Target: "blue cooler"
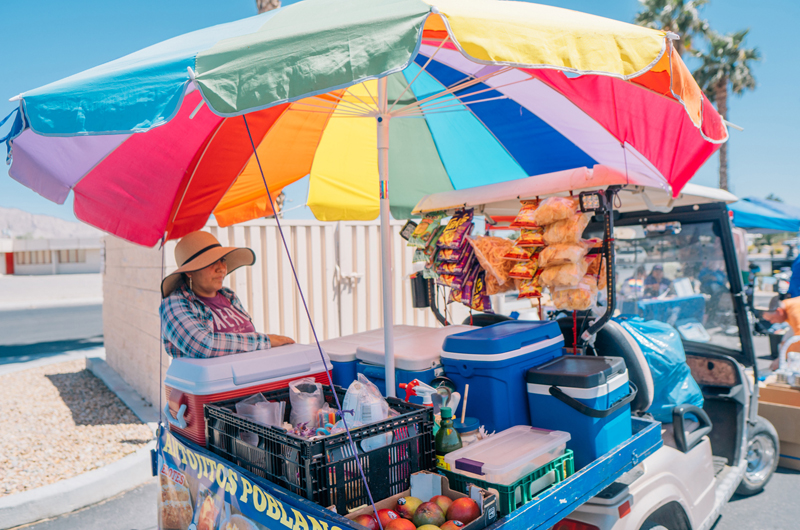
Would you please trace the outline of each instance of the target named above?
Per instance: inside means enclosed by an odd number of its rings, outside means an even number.
[[[464,332],[475,328],[471,326],[454,325],[441,328],[432,328],[405,326],[407,328],[401,336],[395,336],[394,347],[396,394],[401,399],[405,399],[405,390],[399,387],[399,383],[408,383],[415,379],[428,384],[436,377],[442,375],[441,354],[443,341],[450,335]],[[363,374],[378,387],[382,394],[386,396],[385,369],[385,349],[383,340],[358,347],[356,353],[358,361],[356,366],[357,372]],[[409,401],[416,404],[422,404],[422,397],[412,396]]]
[[[525,384],[525,377],[528,369],[546,362],[561,355],[564,340],[557,322],[527,321],[506,321],[500,323],[451,336],[445,339],[441,356],[446,376],[453,380],[463,397],[465,385],[470,385],[467,401],[467,416],[476,417],[488,431],[501,431],[517,425],[527,425],[529,421],[528,403]]]
[[[346,388],[357,379],[357,362],[356,351],[360,346],[378,344],[383,344],[383,327],[373,330],[321,341],[320,345],[331,361],[333,384]],[[419,329],[431,329],[415,326],[397,325],[392,328],[396,339],[416,333]]]
[[[567,355],[527,371],[527,384],[531,426],[568,432],[572,436],[566,447],[573,450],[576,470],[584,467],[610,451],[632,436],[630,403],[636,395],[636,388],[629,383],[627,370],[623,358]]]

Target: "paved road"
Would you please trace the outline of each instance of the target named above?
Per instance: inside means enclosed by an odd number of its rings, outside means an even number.
[[[0,310],[0,357],[62,352],[70,349],[70,342],[94,342],[103,335],[102,312],[102,304],[81,305],[11,310]]]

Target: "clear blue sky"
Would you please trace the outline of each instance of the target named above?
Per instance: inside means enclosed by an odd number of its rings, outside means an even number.
[[[111,2],[107,0],[0,1],[0,19],[4,22],[0,35],[0,49],[4,50],[0,69],[0,118],[15,108],[9,97],[114,59],[168,38],[197,29],[255,15],[255,0],[133,0],[129,2]],[[729,100],[729,121],[746,128],[744,132],[731,131],[729,176],[733,192],[742,197],[752,195],[761,197],[774,192],[788,202],[800,207],[800,172],[792,161],[800,139],[800,69],[797,64],[797,22],[800,18],[800,3],[795,0],[713,0],[703,13],[713,27],[723,33],[751,27],[747,45],[760,47],[764,59],[755,69],[759,87],[755,92]],[[0,205],[74,220],[70,199],[63,207],[52,203],[7,177],[7,168],[0,169]],[[539,2],[631,22],[639,6],[637,0],[555,0]],[[693,183],[716,186],[718,161],[715,155],[698,173]],[[303,192],[295,189],[286,208],[303,204]]]

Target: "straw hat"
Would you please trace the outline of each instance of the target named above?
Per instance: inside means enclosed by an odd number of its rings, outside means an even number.
[[[195,231],[184,236],[177,244],[175,248],[175,258],[180,267],[163,279],[161,286],[162,297],[166,298],[179,286],[182,279],[181,273],[198,271],[226,257],[228,275],[241,266],[249,266],[255,263],[255,254],[250,248],[222,247],[218,241],[212,234],[202,231]]]

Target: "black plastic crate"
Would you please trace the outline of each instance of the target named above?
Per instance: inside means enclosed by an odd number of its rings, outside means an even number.
[[[346,514],[348,510],[370,502],[346,434],[339,434],[312,441],[289,433],[279,428],[262,426],[234,414],[237,399],[205,405],[207,448],[216,454],[266,479],[325,507],[335,506],[339,514]],[[389,407],[401,415],[382,421],[352,429],[351,434],[357,448],[360,461],[375,501],[395,495],[409,489],[411,473],[435,469],[435,452],[432,433],[433,423],[432,408],[413,404],[394,398],[388,398]],[[362,450],[361,441],[383,433],[392,433],[392,442],[386,446],[366,452]],[[291,407],[288,388],[262,393],[266,399],[286,401],[285,420],[289,418]],[[258,438],[257,446],[241,440],[240,432],[255,433]],[[331,389],[326,386],[324,395],[327,402],[335,409],[335,401]],[[336,386],[340,402],[344,399],[346,389]]]

